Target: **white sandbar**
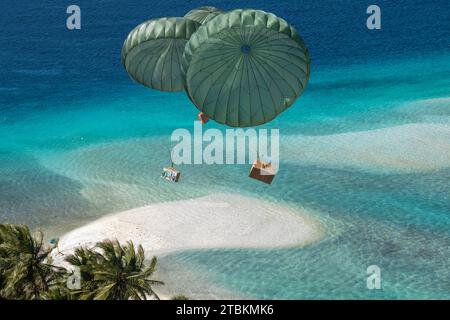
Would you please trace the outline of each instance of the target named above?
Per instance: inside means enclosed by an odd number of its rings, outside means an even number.
[[[450,167],[450,126],[441,124],[418,123],[360,132],[353,132],[322,136],[290,136],[286,139],[283,152],[291,156],[284,161],[300,164],[340,168],[344,167],[373,170],[383,170],[404,172],[425,171],[437,170]]]
[[[264,248],[301,246],[323,238],[323,232],[320,224],[309,217],[302,210],[238,195],[219,194],[193,199],[155,204],[109,215],[72,231],[61,237],[59,244],[61,252],[68,253],[78,246],[85,245],[89,247],[104,239],[118,239],[121,243],[131,239],[135,244],[142,244],[146,252],[150,254],[162,253],[190,249],[223,248]]]

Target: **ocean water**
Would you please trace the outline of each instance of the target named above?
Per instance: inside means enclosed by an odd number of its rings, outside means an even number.
[[[307,247],[270,250],[209,250],[178,252],[160,258],[162,274],[193,297],[239,297],[275,299],[384,299],[450,298],[450,29],[448,21],[450,6],[449,1],[377,1],[382,10],[382,30],[367,31],[365,13],[370,1],[236,1],[132,1],[78,1],[82,11],[82,30],[69,32],[64,26],[68,1],[14,2],[5,6],[0,19],[4,31],[0,37],[0,138],[0,222],[25,223],[35,228],[64,231],[108,213],[162,201],[176,200],[222,192],[234,192],[307,209],[323,224],[327,232],[325,240]],[[263,128],[280,128],[281,166],[273,185],[268,186],[246,178],[248,166],[182,166],[183,178],[180,184],[167,184],[159,178],[159,169],[169,162],[170,135],[175,128],[191,128],[197,112],[183,93],[168,94],[150,90],[133,83],[120,65],[120,52],[123,41],[130,30],[141,21],[171,13],[176,17],[199,5],[214,5],[224,8],[251,7],[273,12],[296,26],[310,50],[313,61],[310,85],[295,105]],[[367,290],[366,285],[366,267],[373,264],[381,266],[383,290]],[[208,127],[223,128],[208,122]]]

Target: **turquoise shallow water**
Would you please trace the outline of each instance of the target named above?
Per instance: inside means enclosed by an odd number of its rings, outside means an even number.
[[[317,70],[306,93],[295,106],[266,128],[281,128],[281,171],[271,187],[246,178],[247,166],[183,166],[183,180],[178,186],[159,180],[159,169],[168,162],[169,136],[173,129],[180,127],[191,129],[196,113],[183,94],[168,95],[144,90],[134,86],[120,88],[134,94],[121,95],[119,91],[108,97],[66,103],[64,111],[56,105],[19,119],[4,117],[1,129],[1,196],[1,221],[28,223],[35,227],[49,228],[88,220],[106,213],[131,208],[153,202],[174,200],[220,192],[236,192],[312,210],[328,230],[327,237],[319,243],[307,247],[278,250],[218,250],[183,252],[162,257],[162,266],[181,265],[216,287],[247,297],[268,298],[448,298],[450,290],[449,278],[450,252],[450,200],[448,190],[450,174],[450,159],[434,170],[411,170],[358,168],[348,168],[345,163],[335,162],[331,165],[312,165],[304,162],[300,154],[284,152],[287,142],[295,143],[295,137],[327,135],[332,137],[340,133],[363,132],[415,123],[449,125],[448,93],[450,61],[447,57],[435,56],[419,63],[415,60],[386,62],[378,65],[356,65],[349,67]],[[383,291],[370,291],[365,288],[366,266],[378,264],[383,269]],[[372,139],[384,139],[386,144],[397,137],[376,136]],[[415,150],[405,149],[406,157],[416,157]],[[418,67],[424,75],[411,80]],[[173,277],[182,277],[182,272]]]
[[[179,184],[169,184],[159,178],[160,168],[168,163],[169,136],[175,128],[191,128],[197,113],[183,93],[167,94],[149,90],[134,84],[125,75],[118,61],[122,39],[133,26],[148,15],[113,4],[103,4],[100,11],[84,3],[86,22],[84,32],[68,34],[58,26],[60,8],[55,3],[47,15],[41,15],[39,9],[27,10],[19,7],[21,21],[51,22],[44,35],[8,20],[12,26],[2,39],[1,65],[4,72],[0,90],[0,222],[26,223],[35,228],[61,232],[106,214],[155,202],[183,199],[220,192],[233,192],[306,209],[325,226],[328,235],[321,242],[302,248],[267,250],[214,250],[182,252],[161,257],[161,268],[172,282],[179,282],[191,296],[234,296],[256,298],[298,299],[383,298],[450,298],[450,83],[450,54],[448,50],[448,23],[441,22],[449,3],[437,1],[438,12],[418,1],[413,5],[419,9],[397,18],[394,12],[403,12],[404,2],[380,2],[386,18],[384,33],[368,35],[353,15],[355,11],[365,12],[365,4],[343,1],[320,6],[313,1],[304,1],[304,7],[296,8],[285,2],[261,1],[261,8],[276,12],[304,29],[303,34],[313,56],[311,81],[306,91],[294,106],[264,128],[280,128],[281,166],[273,186],[268,186],[246,178],[249,166],[182,166],[183,176]],[[371,291],[366,288],[366,267],[372,264],[381,266],[383,291]],[[157,4],[162,13],[175,6],[167,1]],[[241,6],[249,7],[255,4],[242,0]],[[177,5],[175,15],[187,9]],[[213,122],[206,127],[224,129]],[[25,29],[29,39],[20,41]],[[218,5],[228,8],[229,4],[219,1]],[[334,17],[332,25],[326,15]],[[112,22],[107,13],[116,17]],[[197,288],[194,280],[202,282]]]

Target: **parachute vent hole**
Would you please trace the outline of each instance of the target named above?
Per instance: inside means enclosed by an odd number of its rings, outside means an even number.
[[[247,44],[245,44],[241,46],[241,52],[245,54],[249,54],[251,51],[251,46]]]

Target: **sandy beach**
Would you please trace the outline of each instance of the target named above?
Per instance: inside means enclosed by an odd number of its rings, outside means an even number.
[[[309,217],[305,212],[285,206],[238,195],[218,194],[193,199],[155,204],[109,215],[70,232],[61,237],[59,245],[61,252],[66,254],[72,251],[75,247],[83,245],[92,246],[97,242],[106,239],[116,238],[122,242],[130,240],[137,244],[142,244],[148,254],[158,254],[190,249],[225,248],[263,248],[301,246],[319,240],[324,236],[320,224]]]

